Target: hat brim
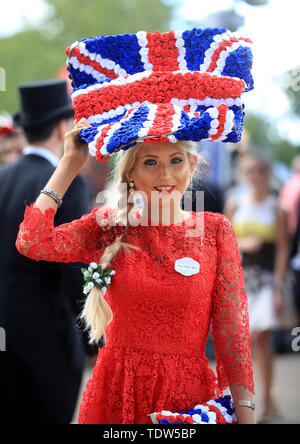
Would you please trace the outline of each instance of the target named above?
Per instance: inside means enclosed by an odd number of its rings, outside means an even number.
[[[98,160],[105,161],[113,154],[121,149],[125,150],[139,142],[168,142],[175,143],[179,141],[190,140],[196,141],[205,140],[217,142],[235,142],[240,140],[243,126],[243,107],[234,106],[230,107],[224,104],[214,107],[210,107],[192,112],[184,111],[178,106],[170,104],[151,104],[139,107],[128,111],[116,121],[104,124],[95,124],[81,130],[79,135],[82,141],[88,143],[90,154]]]
[[[39,116],[34,116],[26,114],[21,111],[14,114],[13,119],[15,125],[20,126],[24,128],[29,128],[38,126],[49,123],[54,120],[58,119],[71,118],[74,114],[74,109],[68,104],[64,106],[56,109],[41,117]]]

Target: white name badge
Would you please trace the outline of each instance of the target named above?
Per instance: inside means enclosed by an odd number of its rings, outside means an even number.
[[[200,268],[200,264],[196,261],[194,259],[187,257],[183,257],[185,258],[177,259],[175,262],[174,266],[175,270],[185,276],[190,276],[199,272]]]

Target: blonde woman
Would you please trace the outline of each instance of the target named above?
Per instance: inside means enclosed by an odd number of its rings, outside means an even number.
[[[189,37],[209,45],[213,35],[220,42],[231,36],[216,28],[186,33],[144,33],[87,40],[72,46],[68,53],[73,81],[76,86],[94,70],[100,69],[94,76],[119,74],[116,80],[81,86],[74,91],[72,99],[77,125],[66,137],[64,154],[55,172],[35,203],[26,209],[16,244],[21,253],[37,260],[68,262],[80,261],[91,265],[84,272],[86,297],[82,314],[90,333],[91,342],[97,342],[104,334],[105,346],[101,349],[84,393],[79,414],[79,424],[152,423],[149,414],[163,410],[182,412],[194,405],[222,396],[225,389],[230,387],[238,423],[254,424],[253,396],[254,392],[247,301],[237,241],[228,218],[219,213],[183,211],[179,204],[197,168],[201,164],[194,140],[236,140],[240,138],[242,115],[237,106],[218,102],[210,105],[208,97],[204,112],[184,101],[185,111],[167,99],[176,86],[178,95],[189,94],[189,83],[196,78],[207,82],[219,84],[220,76],[204,75],[194,72],[159,72],[155,65],[158,51],[151,52],[153,47],[172,52],[174,47],[180,48]],[[120,194],[117,208],[100,207],[69,224],[53,227],[53,218],[70,184],[85,163],[89,152],[102,162],[115,153],[115,184]],[[123,76],[120,66],[128,68],[128,51],[124,62],[122,42],[134,51],[137,43],[141,46],[148,44],[148,52],[142,52],[144,65],[153,71]],[[211,321],[217,361],[217,376],[209,366],[205,351]],[[111,63],[99,68],[111,44],[115,51],[120,48],[119,65]],[[229,92],[236,95],[245,82],[226,77],[224,85],[236,86]],[[98,51],[101,57],[93,56],[93,63],[88,73],[79,65],[86,62],[89,51]],[[152,104],[140,105],[146,87],[150,87]],[[124,108],[125,93],[135,94],[128,101],[138,100],[132,108]],[[143,200],[142,210],[136,208],[134,198],[138,194]],[[164,88],[164,99],[158,89]],[[114,103],[112,113],[106,110]]]

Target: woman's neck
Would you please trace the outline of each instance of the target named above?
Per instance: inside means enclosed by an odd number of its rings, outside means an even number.
[[[161,225],[178,224],[182,222],[189,217],[189,212],[183,211],[180,207],[175,209],[160,208],[156,210],[154,209],[151,213],[151,208],[148,208],[148,215],[143,214],[141,215],[144,219],[148,220],[151,225]]]
[[[269,190],[265,188],[253,188],[250,193],[250,197],[251,201],[255,202],[259,202],[264,200],[268,197],[269,193]]]

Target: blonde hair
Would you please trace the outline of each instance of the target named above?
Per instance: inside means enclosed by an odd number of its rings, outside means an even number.
[[[103,334],[105,339],[105,330],[113,318],[113,313],[110,307],[106,301],[100,288],[95,286],[88,295],[82,312],[80,318],[84,320],[87,329],[90,329],[89,338],[89,344],[98,343]],[[121,222],[127,226],[127,216],[134,205],[134,202],[128,202],[128,198],[130,173],[134,167],[139,151],[144,147],[145,143],[137,143],[135,146],[127,150],[120,150],[115,156],[115,166],[112,174],[114,179],[114,182],[119,192],[123,189],[120,184],[127,183],[126,197],[120,193],[118,204],[119,209],[116,222]],[[117,236],[114,242],[105,249],[99,264],[101,265],[103,269],[107,268],[114,257],[122,247],[127,251],[131,249],[141,250],[138,247],[121,241],[122,236]],[[200,167],[208,166],[206,160],[197,153],[197,143],[190,141],[181,141],[176,143],[178,147],[183,149],[191,163],[192,155],[202,159]]]

